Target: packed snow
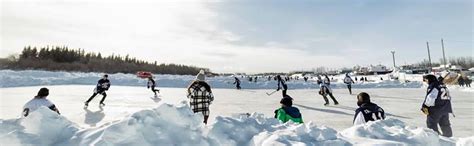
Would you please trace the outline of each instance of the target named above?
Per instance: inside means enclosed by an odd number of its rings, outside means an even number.
[[[158,88],[162,90],[160,96],[155,98],[150,90],[146,88],[146,80],[140,79],[130,74],[111,74],[112,87],[107,93],[106,106],[101,109],[98,105],[101,95],[95,98],[85,110],[83,106],[84,101],[91,95],[95,84],[101,75],[100,73],[78,73],[35,71],[20,71],[2,70],[0,84],[0,144],[5,145],[174,145],[447,145],[470,146],[474,145],[474,101],[471,88],[450,87],[454,111],[457,117],[450,116],[454,137],[450,138],[442,137],[426,127],[426,117],[419,111],[426,90],[416,76],[407,76],[413,80],[408,83],[388,80],[389,76],[367,76],[371,82],[354,84],[353,93],[366,92],[370,94],[373,102],[385,109],[388,118],[382,121],[370,122],[364,125],[352,126],[353,112],[357,108],[355,95],[349,95],[347,90],[340,80],[343,76],[335,76],[334,94],[339,101],[340,105],[323,106],[324,101],[317,93],[317,86],[314,82],[290,81],[288,94],[294,98],[294,106],[300,109],[305,124],[282,123],[273,118],[273,111],[279,107],[280,91],[267,97],[266,93],[276,89],[276,81],[262,81],[242,84],[244,90],[235,90],[233,85],[225,82],[233,82],[232,77],[216,77],[208,78],[212,86],[221,86],[213,89],[215,100],[211,106],[209,125],[202,124],[203,115],[192,113],[186,101],[185,87],[195,76],[158,75]],[[20,118],[22,106],[35,95],[42,86],[50,89],[49,99],[59,107],[61,116],[45,108],[35,111],[25,118]],[[382,81],[380,77],[388,78]],[[21,79],[22,75],[28,79]]]
[[[135,145],[145,146],[150,145],[242,145],[327,145],[342,146],[350,144],[379,145],[428,145],[432,146],[441,145],[455,145],[455,140],[440,137],[433,131],[424,128],[407,126],[404,122],[390,118],[382,121],[370,122],[365,125],[354,126],[340,132],[325,126],[318,126],[312,122],[302,124],[282,123],[273,118],[265,117],[261,114],[242,115],[237,117],[217,117],[215,122],[207,126],[202,124],[203,117],[190,111],[186,104],[171,105],[167,104],[162,104],[155,108],[138,111],[118,121],[111,122],[103,126],[85,129],[78,126],[64,117],[58,115],[45,107],[35,111],[29,116],[21,119],[1,120],[0,124],[2,128],[0,139],[2,144],[11,145]],[[472,138],[459,140],[459,145],[470,144]]]

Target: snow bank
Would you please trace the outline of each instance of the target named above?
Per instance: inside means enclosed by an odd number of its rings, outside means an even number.
[[[69,72],[57,72],[33,70],[16,71],[10,70],[0,70],[0,87],[15,87],[28,86],[51,85],[95,85],[97,81],[102,75],[102,73],[91,73]],[[368,76],[370,82],[359,82],[352,86],[355,88],[419,88],[423,85],[420,81],[406,82],[392,81],[387,79],[385,80],[379,80],[379,76]],[[156,80],[159,87],[168,87],[185,88],[196,77],[188,75],[156,75]],[[138,78],[133,74],[128,74],[118,73],[116,74],[110,74],[109,77],[113,86],[119,85],[128,86],[146,86],[147,79]],[[245,78],[241,80],[241,86],[245,89],[276,89],[277,85],[276,81],[273,80],[269,81],[265,78],[258,78],[258,82],[248,82]],[[213,88],[234,88],[236,87],[232,84],[234,81],[233,77],[227,76],[221,76],[217,77],[212,77],[206,79]],[[305,82],[301,78],[300,80],[294,80],[287,82],[290,90],[293,89],[314,89],[319,88],[314,79],[307,82]],[[334,76],[335,79],[331,85],[334,88],[346,88],[346,85],[342,81],[343,76]]]
[[[457,141],[456,146],[474,146],[474,136],[470,136],[472,137],[462,138],[461,138]]]
[[[63,117],[57,114],[46,107],[42,107],[31,113],[27,118],[6,120],[0,120],[0,143],[7,145],[64,145],[70,141],[71,137],[73,137],[75,133],[79,131],[79,127],[74,124]]]
[[[381,121],[370,122],[364,125],[357,125],[342,131],[339,133],[342,138],[353,142],[357,144],[361,143],[374,145],[379,144],[402,145],[428,145],[432,146],[445,145],[454,145],[454,140],[447,138],[442,138],[435,132],[429,129],[425,128],[408,126],[403,122],[396,119],[389,118]]]
[[[33,112],[25,118],[6,120],[0,120],[0,143],[7,145],[108,145],[138,145],[142,146],[153,145],[242,145],[331,145],[352,145],[456,145],[456,140],[447,138],[442,138],[432,131],[425,128],[407,126],[401,121],[394,119],[389,119],[382,121],[370,122],[365,125],[355,126],[339,132],[331,128],[317,125],[311,122],[303,124],[287,123],[283,124],[273,118],[268,118],[261,114],[254,113],[250,115],[243,114],[239,116],[229,117],[217,117],[214,123],[207,126],[202,124],[203,117],[199,114],[193,114],[186,103],[182,102],[177,105],[161,104],[157,108],[144,110],[136,112],[117,121],[106,124],[96,128],[83,129],[63,117],[58,115],[46,108],[41,108]],[[473,137],[459,139],[457,145],[473,145]]]

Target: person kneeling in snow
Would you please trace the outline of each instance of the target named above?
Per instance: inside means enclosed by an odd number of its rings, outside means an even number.
[[[360,108],[356,109],[354,118],[353,123],[355,125],[364,124],[368,122],[369,121],[373,121],[378,120],[385,119],[385,116],[384,111],[382,108],[375,104],[370,101],[370,95],[364,92],[362,92],[358,94],[357,99],[358,99],[357,104],[359,107]]]
[[[280,102],[282,107],[276,110],[275,111],[275,118],[285,123],[286,122],[290,120],[296,123],[303,123],[303,120],[300,112],[298,108],[294,107],[292,107],[292,101],[293,99],[288,95],[287,95],[283,97]]]
[[[195,80],[191,84],[188,88],[188,94],[187,96],[190,100],[190,106],[194,113],[196,113],[200,112],[204,115],[204,119],[203,123],[207,124],[207,119],[208,121],[210,110],[209,112],[209,107],[212,102],[214,99],[214,97],[212,93],[211,88],[205,81],[205,74],[203,70],[201,70],[198,75],[197,75]]]
[[[54,111],[60,114],[58,109],[57,108],[52,102],[45,98],[49,95],[49,90],[46,88],[41,88],[35,97],[31,100],[26,103],[23,108],[23,116],[25,117],[27,116],[32,112],[43,106],[45,106]]]

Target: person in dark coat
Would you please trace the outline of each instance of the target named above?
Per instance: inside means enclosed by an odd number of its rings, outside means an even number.
[[[287,91],[288,87],[285,81],[285,80],[282,79],[280,75],[278,75],[276,76],[278,84],[277,85],[277,89],[275,90],[280,91],[278,90],[283,89],[282,92],[282,97],[288,96],[287,95]]]
[[[423,81],[428,84],[428,86],[426,94],[421,110],[427,117],[427,127],[433,130],[439,134],[446,137],[452,137],[452,131],[450,122],[449,117],[449,113],[453,113],[451,103],[451,98],[449,92],[445,86],[441,86],[438,80],[435,76],[430,74],[423,76]],[[438,130],[438,126],[441,127],[441,130]]]
[[[472,80],[470,78],[466,78],[465,81],[466,88],[467,87],[471,87]]]
[[[209,107],[214,99],[214,97],[212,93],[210,85],[205,82],[205,75],[204,71],[201,70],[199,74],[197,75],[195,80],[191,83],[187,89],[188,96],[187,94],[187,96],[190,100],[190,106],[193,112],[196,113],[202,113],[204,117],[204,119],[203,123],[207,124],[207,123],[210,113]]]
[[[461,75],[458,79],[458,83],[460,87],[463,87],[465,85],[465,81],[463,77]]]
[[[108,76],[109,75],[105,74],[102,79],[99,80],[95,87],[93,95],[85,102],[85,107],[87,107],[89,102],[97,95],[102,93],[103,97],[100,102],[100,106],[105,106],[104,102],[107,95],[105,91],[107,91],[110,87],[110,81],[108,80]]]
[[[332,91],[329,86],[329,85],[323,83],[321,84],[320,85],[320,89],[319,94],[324,97],[322,98],[325,100],[325,104],[324,104],[325,106],[329,105],[329,101],[327,97],[329,95],[330,97],[333,101],[335,105],[338,105],[339,104],[337,100],[335,98],[332,93]]]
[[[355,125],[364,124],[370,121],[381,120],[385,119],[385,114],[383,109],[376,104],[375,104],[370,101],[370,95],[364,92],[362,92],[357,95],[357,104],[359,108],[355,110],[355,116],[354,114],[353,124]]]
[[[235,80],[233,84],[237,85],[236,86],[236,89],[239,90],[241,89],[240,83],[241,84],[240,80],[236,77],[234,77],[234,81]]]
[[[152,78],[154,77],[149,77],[148,79],[147,88],[150,89],[151,87],[151,90],[154,94],[156,97],[157,95],[156,91],[157,92],[159,93],[160,90],[159,89],[155,89],[156,85],[156,83],[154,79]]]

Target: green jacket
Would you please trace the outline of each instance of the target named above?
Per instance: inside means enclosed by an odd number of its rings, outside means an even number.
[[[303,120],[301,114],[297,108],[293,107],[283,107],[278,109],[274,112],[276,113],[276,118],[285,123],[290,120],[296,123],[303,123]]]

